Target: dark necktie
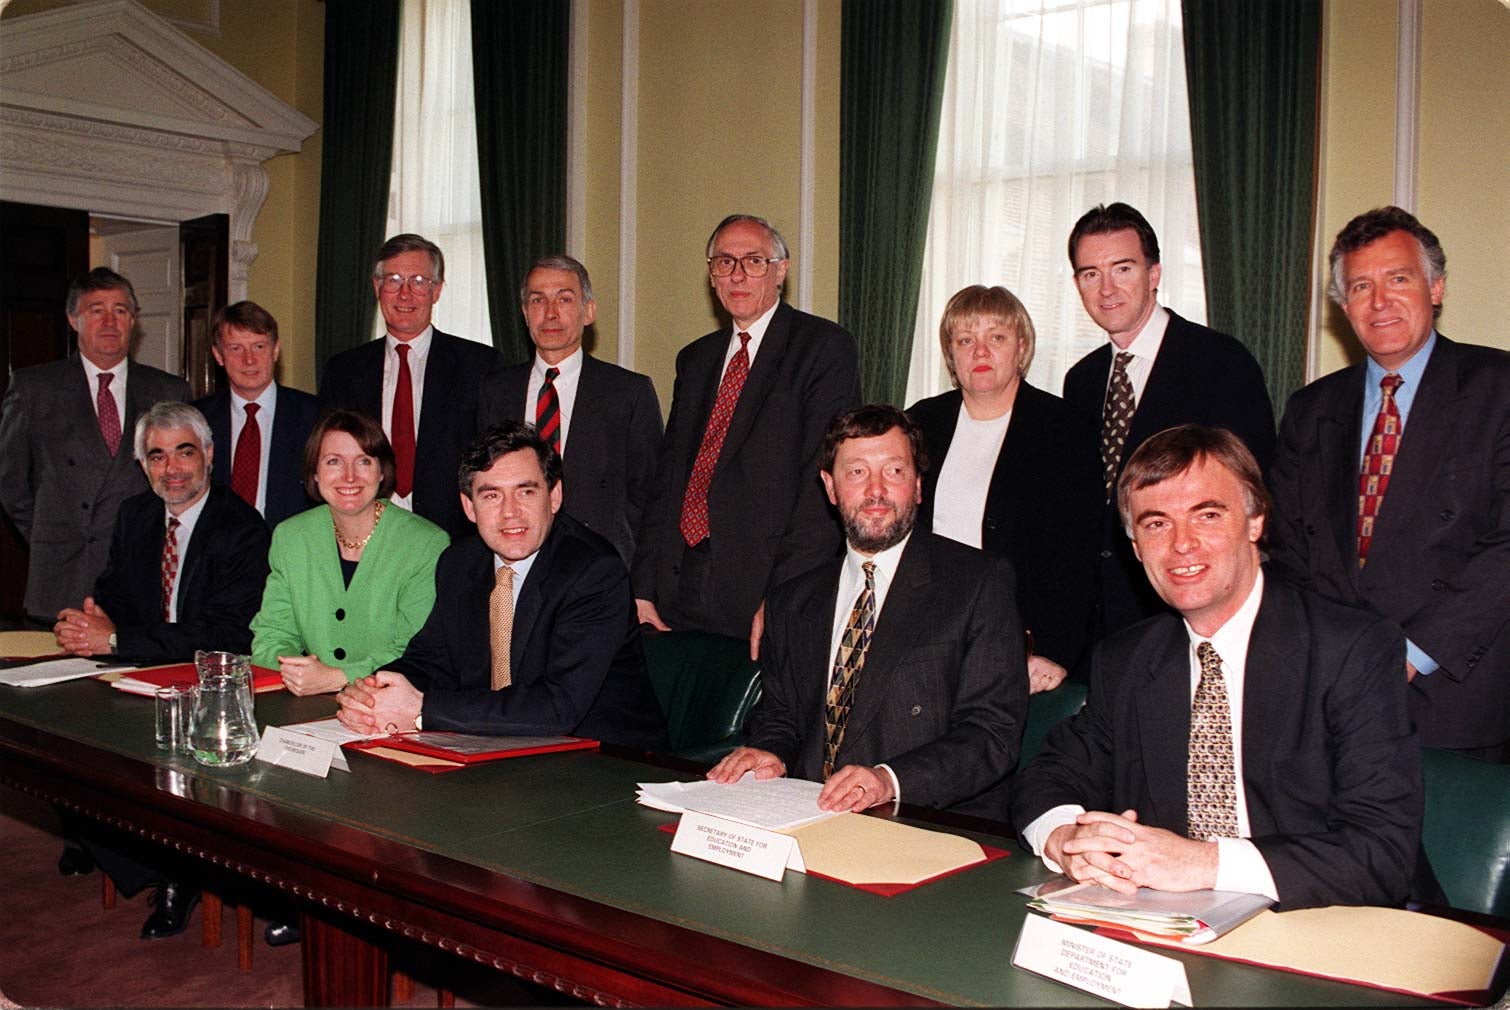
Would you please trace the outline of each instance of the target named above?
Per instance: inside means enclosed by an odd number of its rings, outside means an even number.
[[[162,617],[164,622],[170,621],[171,603],[178,571],[178,561],[176,533],[181,521],[176,517],[168,517],[161,561],[161,601]]]
[[[236,442],[231,473],[231,485],[234,492],[255,509],[257,503],[262,441],[260,427],[256,417],[260,405],[252,403],[245,407],[246,418]]]
[[[680,520],[680,529],[688,546],[695,546],[710,535],[708,497],[712,476],[738,400],[750,368],[748,349],[750,335],[746,332],[739,332],[740,347],[730,361],[723,375],[684,496]]]
[[[555,451],[560,452],[560,416],[557,390],[553,380],[560,374],[557,368],[552,367],[545,370],[543,383],[537,396],[536,415],[536,427],[538,432]]]
[[[102,437],[111,455],[116,455],[122,436],[122,424],[118,408],[114,397],[109,390],[110,383],[114,377],[112,373],[102,372],[98,375],[97,409],[98,423]]]
[[[1398,374],[1390,373],[1381,378],[1382,399],[1366,448],[1360,475],[1358,511],[1358,562],[1360,569],[1365,565],[1374,530],[1390,478],[1403,429],[1403,422],[1395,400],[1395,393],[1404,381]]]
[[[1217,837],[1238,837],[1235,765],[1231,716],[1227,691],[1221,670],[1221,660],[1210,642],[1201,642],[1196,649],[1202,672],[1192,704],[1187,775],[1188,837],[1202,841]]]
[[[854,603],[836,653],[826,703],[826,733],[824,753],[823,776],[825,780],[833,774],[837,756],[842,743],[858,681],[874,629],[876,614],[874,562],[866,562],[862,565],[865,575],[865,583]]]
[[[395,494],[401,498],[412,494],[415,456],[415,431],[412,376],[408,360],[409,346],[399,342],[396,347],[399,364],[391,418],[390,440],[395,460]]]
[[[513,609],[513,587],[514,571],[509,565],[500,565],[495,571],[495,586],[490,595],[489,608],[491,667],[491,689],[496,690],[511,686],[511,650]]]
[[[1101,453],[1107,501],[1111,500],[1119,466],[1135,407],[1135,398],[1127,370],[1133,356],[1130,352],[1118,352],[1115,357],[1103,409],[1103,425],[1101,439]]]

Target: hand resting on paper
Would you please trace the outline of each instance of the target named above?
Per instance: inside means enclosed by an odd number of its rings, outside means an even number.
[[[751,747],[739,747],[727,755],[707,772],[706,778],[724,784],[736,782],[747,772],[753,772],[756,779],[767,779],[785,776],[787,770],[783,761],[771,752]]]
[[[1218,865],[1218,848],[1216,842],[1202,842],[1138,823],[1135,809],[1118,814],[1093,810],[1078,815],[1074,824],[1065,824],[1054,830],[1044,842],[1044,853],[1076,881],[1096,883],[1124,894],[1133,894],[1139,886],[1178,892],[1214,888]]]
[[[818,797],[819,809],[846,812],[859,812],[874,806],[890,802],[894,797],[891,777],[879,769],[858,765],[848,765],[841,768],[828,779]]]
[[[394,733],[414,730],[423,705],[423,693],[414,687],[404,675],[380,669],[370,676],[350,683],[336,695],[339,705],[338,718],[342,725],[355,732],[370,733]]]

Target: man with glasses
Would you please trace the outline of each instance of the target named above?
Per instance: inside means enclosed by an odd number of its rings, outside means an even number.
[[[476,433],[479,389],[483,376],[503,362],[492,347],[440,332],[432,326],[432,313],[444,286],[444,256],[437,245],[418,235],[405,233],[390,238],[377,253],[371,282],[386,326],[386,337],[338,354],[328,361],[318,394],[323,407],[357,409],[379,420],[393,447],[397,471],[393,502],[433,521],[455,537],[472,529],[462,512],[456,486],[456,474],[462,452]]]
[[[788,246],[778,231],[762,218],[737,213],[722,220],[705,247],[711,285],[732,324],[690,343],[678,354],[673,400],[661,450],[656,487],[646,507],[632,570],[639,620],[659,629],[698,629],[751,639],[753,653],[758,643],[763,602],[769,588],[839,555],[841,536],[818,476],[818,452],[831,420],[859,402],[858,351],[853,337],[834,323],[791,308],[779,296],[789,265]]]

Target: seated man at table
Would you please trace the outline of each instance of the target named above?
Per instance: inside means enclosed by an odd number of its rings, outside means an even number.
[[[1288,909],[1334,904],[1397,904],[1407,897],[1418,853],[1424,802],[1420,756],[1407,711],[1403,636],[1398,628],[1368,613],[1339,605],[1264,574],[1259,548],[1270,506],[1257,464],[1242,442],[1228,431],[1184,424],[1151,437],[1137,449],[1118,482],[1119,513],[1149,580],[1174,611],[1134,625],[1097,646],[1086,708],[1051,731],[1043,751],[1018,778],[1013,799],[1014,821],[1027,844],[1054,870],[1128,894],[1140,886],[1171,891],[1213,889],[1263,894]]]
[[[926,457],[921,429],[902,411],[886,404],[855,408],[832,423],[820,447],[820,477],[840,514],[847,540],[846,553],[778,586],[769,596],[761,650],[763,695],[750,720],[749,745],[733,751],[707,774],[716,781],[733,782],[750,770],[760,779],[786,775],[825,782],[818,804],[828,810],[855,810],[902,801],[1004,821],[1009,816],[1007,779],[1017,761],[1028,695],[1024,632],[1017,615],[1013,570],[1006,560],[914,527]]]
[[[353,730],[399,732],[418,729],[515,736],[575,735],[626,746],[654,749],[666,743],[664,718],[647,675],[628,572],[616,549],[604,538],[562,513],[561,459],[531,426],[511,420],[481,433],[467,449],[458,472],[462,509],[479,531],[450,545],[436,564],[436,602],[426,623],[410,642],[403,655],[372,676],[353,682],[338,694],[341,721]]]

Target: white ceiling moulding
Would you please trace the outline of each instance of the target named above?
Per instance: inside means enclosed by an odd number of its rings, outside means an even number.
[[[0,199],[87,210],[96,213],[176,222],[216,212],[230,217],[230,299],[246,298],[248,268],[258,253],[251,234],[269,189],[262,163],[277,155],[297,152],[318,125],[133,0],[102,0],[5,20],[0,37]]]

